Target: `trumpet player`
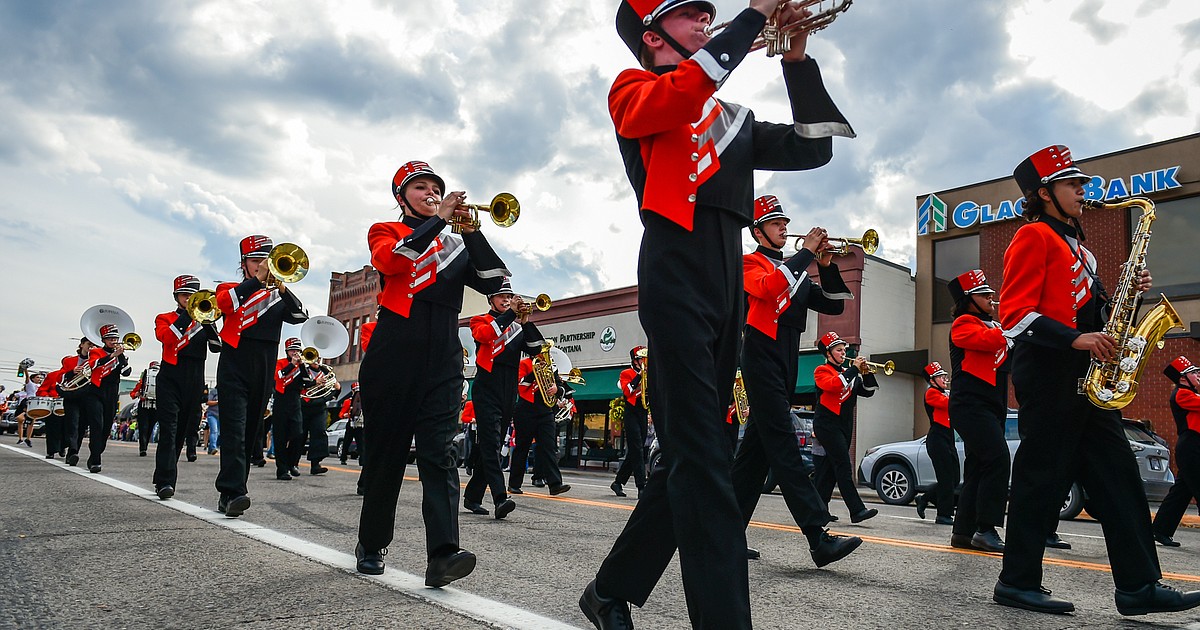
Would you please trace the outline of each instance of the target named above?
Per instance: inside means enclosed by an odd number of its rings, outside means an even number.
[[[222,344],[220,336],[213,324],[201,324],[192,319],[187,307],[189,298],[200,289],[200,281],[195,275],[183,274],[173,280],[172,293],[175,309],[157,315],[155,319],[155,336],[162,346],[162,352],[155,381],[156,417],[159,427],[159,436],[155,452],[155,465],[152,480],[157,495],[164,500],[173,496],[177,486],[177,465],[188,435],[194,435],[198,430],[202,406],[207,402],[204,392],[205,363],[209,352],[220,352]]]
[[[933,504],[937,509],[935,524],[954,525],[955,490],[959,479],[959,462],[949,413],[950,397],[946,372],[937,361],[927,364],[923,370],[923,375],[928,384],[924,397],[924,405],[930,424],[925,443],[935,474],[935,485],[916,498],[916,510],[919,518],[925,519],[928,505]]]
[[[1154,538],[1160,544],[1170,547],[1182,546],[1173,537],[1189,505],[1200,490],[1200,369],[1184,356],[1178,356],[1167,365],[1163,373],[1172,383],[1173,389],[1169,397],[1169,404],[1175,423],[1178,437],[1175,449],[1175,459],[1178,471],[1175,483],[1163,500],[1153,522]]]
[[[277,480],[288,481],[300,476],[298,465],[303,438],[303,419],[301,407],[301,391],[313,382],[301,359],[302,344],[299,338],[287,338],[285,345],[286,356],[277,360],[273,374],[274,382],[274,398],[271,417]]]
[[[367,237],[372,263],[381,275],[380,308],[376,326],[359,372],[369,457],[360,478],[365,487],[356,550],[358,572],[380,575],[385,569],[383,556],[394,535],[396,505],[413,437],[422,492],[422,511],[426,532],[426,585],[440,588],[473,572],[476,556],[460,546],[458,526],[459,473],[450,454],[464,378],[461,344],[456,332],[465,286],[485,295],[495,294],[509,273],[482,233],[470,225],[464,226],[461,234],[441,234],[452,217],[467,218],[462,190],[443,194],[445,183],[426,162],[414,161],[402,165],[392,178],[390,188],[403,213],[399,220],[372,224]]]
[[[535,324],[528,321],[532,310],[513,292],[509,280],[505,279],[496,293],[488,295],[490,311],[471,318],[470,327],[476,346],[476,372],[473,397],[475,408],[477,442],[472,449],[472,474],[463,493],[463,507],[472,513],[487,515],[487,510],[482,505],[484,490],[490,488],[496,519],[502,519],[516,508],[516,504],[507,494],[500,459],[501,442],[513,420],[518,388],[518,366],[523,355],[535,355],[544,341]],[[519,485],[509,487],[520,493]]]
[[[304,443],[304,435],[307,435],[308,447],[307,459],[310,465],[310,475],[319,475],[328,472],[328,468],[321,465],[321,461],[329,455],[327,427],[329,418],[326,406],[329,401],[338,395],[338,390],[332,390],[323,395],[310,395],[311,387],[301,393],[301,412],[303,424],[303,432],[300,441]],[[331,381],[336,382],[332,369],[323,363],[319,355],[314,362],[305,366],[308,378],[315,386],[323,385]],[[298,460],[292,464],[298,468]]]
[[[1017,230],[1005,252],[1000,317],[1006,337],[1013,340],[1012,380],[1019,407],[1019,423],[1023,438],[1012,465],[1012,479],[1003,567],[993,593],[996,603],[1046,613],[1065,613],[1075,610],[1071,601],[1055,597],[1043,586],[1042,563],[1049,519],[1058,511],[1071,483],[1079,481],[1101,519],[1115,586],[1115,603],[1119,614],[1128,615],[1185,610],[1200,605],[1200,591],[1182,592],[1161,583],[1161,575],[1144,487],[1122,426],[1119,410],[1100,409],[1079,393],[1079,381],[1087,376],[1091,360],[1109,361],[1115,355],[1115,340],[1103,332],[1107,294],[1100,280],[1096,258],[1083,244],[1085,238],[1079,222],[1084,212],[1084,184],[1091,178],[1074,165],[1069,148],[1055,144],[1030,155],[1015,168],[1014,178],[1025,199],[1024,224]],[[1148,269],[1128,268],[1127,285],[1143,292],[1153,285]]]
[[[218,511],[229,517],[239,517],[251,504],[247,489],[248,465],[264,460],[259,436],[271,390],[273,368],[278,352],[283,323],[299,324],[307,320],[308,315],[300,301],[285,283],[266,284],[270,275],[267,259],[273,246],[271,238],[261,235],[250,235],[239,242],[241,283],[221,283],[216,290],[217,305],[223,315],[220,336],[222,343],[217,372],[217,384],[221,397],[220,466],[215,486],[219,492]]]
[[[632,475],[640,496],[646,482],[647,474],[644,452],[645,436],[648,430],[648,410],[645,404],[647,400],[643,393],[643,385],[647,356],[647,348],[639,345],[630,349],[630,367],[625,369],[620,373],[617,384],[624,399],[624,411],[621,422],[626,445],[625,456],[622,460],[610,489],[619,497],[627,496],[623,488]]]
[[[104,346],[92,352],[92,361],[91,381],[95,388],[84,397],[86,407],[89,411],[89,456],[87,464],[90,473],[100,473],[102,468],[102,455],[105,450],[112,426],[118,412],[120,378],[131,373],[121,340],[121,332],[116,324],[103,324],[99,330]]]
[[[791,399],[797,379],[800,338],[806,327],[808,310],[835,316],[843,312],[844,300],[853,298],[829,252],[826,230],[813,226],[804,237],[798,252],[785,260],[782,252],[789,220],[775,196],[769,194],[755,200],[755,220],[750,229],[759,247],[743,257],[744,281],[748,307],[741,361],[741,368],[751,411],[732,468],[733,484],[744,523],[747,527],[755,511],[768,471],[773,471],[795,522],[807,537],[813,561],[821,567],[851,554],[862,542],[861,538],[829,535],[823,528],[832,520],[803,463],[790,414]],[[809,277],[808,268],[816,261],[820,284]]]
[[[867,508],[858,493],[853,478],[853,463],[849,453],[851,440],[854,430],[854,416],[858,398],[872,397],[879,383],[864,357],[855,357],[848,368],[844,366],[849,344],[832,331],[821,336],[815,344],[827,360],[814,370],[814,380],[818,393],[817,403],[814,407],[813,433],[827,452],[816,465],[813,480],[823,502],[828,506],[835,483],[849,511],[852,523],[859,523],[879,514],[876,508]]]
[[[689,616],[695,627],[746,628],[751,625],[744,528],[728,470],[732,452],[723,418],[731,398],[743,319],[741,229],[752,221],[754,169],[795,171],[820,167],[832,158],[832,135],[855,135],[823,87],[816,62],[806,55],[807,33],[796,31],[780,64],[794,119],[787,124],[760,123],[749,108],[715,98],[715,93],[746,56],[755,38],[779,6],[778,0],[752,0],[727,28],[710,38],[705,30],[716,12],[712,2],[691,0],[622,0],[617,13],[617,31],[642,67],[621,72],[610,89],[608,105],[644,228],[639,263],[639,316],[655,359],[650,366],[651,400],[660,443],[671,456],[664,467],[652,472],[624,531],[580,600],[581,609],[596,627],[632,626],[628,604],[643,605],[677,548],[681,559]],[[778,24],[788,27],[808,13],[789,4],[782,9]]]

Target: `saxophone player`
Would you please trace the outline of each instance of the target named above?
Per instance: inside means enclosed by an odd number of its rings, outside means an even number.
[[[1103,518],[1101,523],[1108,548],[1118,613],[1128,615],[1185,610],[1200,605],[1200,591],[1182,592],[1162,583],[1147,501],[1137,465],[1124,434],[1119,411],[1100,409],[1079,393],[1078,383],[1088,372],[1090,359],[1107,360],[1114,356],[1115,340],[1102,331],[1107,296],[1098,276],[1096,258],[1085,247],[1080,221],[1084,207],[1083,184],[1091,178],[1074,165],[1068,147],[1053,144],[1029,156],[1015,168],[1014,178],[1025,198],[1024,216],[1028,223],[1018,229],[1005,253],[1000,318],[1006,336],[1014,341],[1011,377],[1019,407],[1019,421],[1023,439],[1013,462],[1007,536],[1002,569],[992,597],[999,604],[1040,612],[1065,614],[1074,610],[1072,602],[1053,596],[1042,584],[1042,564],[1049,517],[1059,509],[1071,483],[1078,480]],[[1151,275],[1145,270],[1128,279],[1140,291],[1151,287]]]
[[[550,496],[568,492],[572,486],[564,483],[558,464],[557,437],[555,416],[560,404],[566,402],[570,388],[555,373],[546,392],[547,396],[543,397],[540,384],[535,374],[536,366],[543,359],[536,357],[522,359],[519,366],[518,399],[514,413],[514,446],[510,463],[509,490],[520,494],[526,470],[528,454],[531,445],[536,438],[536,456],[534,476],[544,480],[548,484]],[[553,401],[554,405],[546,405],[544,398]],[[498,511],[496,518],[502,518]]]

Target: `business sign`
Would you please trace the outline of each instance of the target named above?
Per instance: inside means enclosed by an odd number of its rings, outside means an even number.
[[[922,236],[932,233],[946,232],[951,226],[961,229],[1012,219],[1023,215],[1025,201],[1023,197],[1003,201],[994,207],[990,204],[980,204],[974,201],[964,201],[951,208],[935,194],[929,194],[917,208],[917,235]],[[1179,166],[1164,168],[1106,181],[1103,177],[1093,176],[1084,186],[1085,197],[1090,200],[1113,201],[1132,196],[1151,194],[1182,187],[1177,178]]]
[[[609,367],[625,364],[627,359],[627,350],[637,345],[646,345],[646,338],[636,311],[619,313],[571,321],[537,325],[539,330],[547,340],[551,341],[569,356],[573,366],[584,368]]]

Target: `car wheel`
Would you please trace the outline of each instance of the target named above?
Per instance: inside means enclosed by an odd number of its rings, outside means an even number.
[[[651,458],[649,464],[647,475],[657,467],[662,458],[662,454],[660,450],[654,454]]]
[[[1084,505],[1084,497],[1081,487],[1077,484],[1072,484],[1065,499],[1060,512],[1060,520],[1073,520],[1082,512]]]
[[[778,485],[775,480],[773,474],[773,470],[769,469],[761,492],[765,494],[771,493]]]
[[[875,485],[878,496],[886,503],[894,505],[905,505],[910,503],[916,493],[916,484],[912,473],[907,466],[896,463],[892,463],[883,467],[876,476]]]
[[[338,457],[342,460],[346,459],[346,454],[344,450],[344,439],[339,439],[335,450]]]

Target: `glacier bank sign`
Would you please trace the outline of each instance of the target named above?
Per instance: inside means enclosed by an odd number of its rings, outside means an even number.
[[[962,202],[951,208],[935,194],[931,194],[922,201],[917,210],[917,236],[948,231],[951,226],[960,229],[1016,218],[1023,214],[1025,199],[1005,200],[994,207],[990,204],[980,204],[970,200]],[[1109,202],[1132,196],[1151,194],[1182,187],[1177,178],[1180,166],[1173,166],[1109,180],[1094,175],[1084,186],[1086,199]]]

